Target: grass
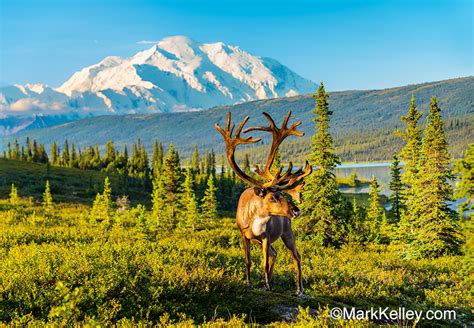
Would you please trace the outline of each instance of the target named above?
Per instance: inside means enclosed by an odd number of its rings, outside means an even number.
[[[10,192],[13,183],[18,187],[20,195],[27,197],[41,198],[44,191],[46,180],[50,180],[51,190],[57,200],[61,201],[70,202],[90,203],[98,192],[102,192],[105,177],[109,176],[112,188],[119,195],[130,195],[130,199],[132,203],[140,202],[143,203],[149,202],[149,192],[150,188],[144,185],[143,181],[114,174],[91,170],[81,170],[73,168],[60,167],[22,161],[8,160],[0,157],[0,198],[7,198]]]
[[[294,271],[292,259],[281,241],[274,242],[278,257],[275,267],[273,293],[263,290],[261,250],[252,245],[252,278],[255,288],[249,290],[244,283],[244,260],[232,213],[201,225],[196,231],[180,228],[173,230],[157,229],[154,218],[147,214],[145,227],[136,208],[115,214],[111,223],[95,223],[89,220],[90,205],[96,192],[101,191],[105,172],[87,171],[0,159],[0,304],[0,322],[16,325],[138,325],[198,325],[219,327],[224,325],[329,326],[412,325],[412,323],[386,320],[358,321],[332,320],[328,310],[334,307],[365,309],[375,307],[406,308],[416,310],[456,310],[456,320],[418,322],[422,326],[464,326],[473,320],[467,257],[447,256],[436,259],[405,260],[400,257],[402,245],[350,244],[338,249],[321,247],[310,241],[298,241],[298,250],[302,253],[305,297],[294,297]],[[132,204],[145,203],[149,199],[148,190],[138,181],[124,181],[123,177],[109,174],[115,194],[131,194]],[[53,213],[45,213],[39,201],[43,192],[45,179],[50,179],[55,204]],[[16,183],[23,198],[19,204],[12,206],[7,199],[12,183]],[[355,196],[359,204],[367,203],[367,194],[343,194],[350,202]]]
[[[201,324],[210,326],[256,324],[288,325],[284,320],[293,319],[293,325],[308,326],[344,326],[384,324],[399,324],[393,321],[378,320],[367,322],[334,321],[328,316],[328,309],[335,307],[353,307],[367,309],[373,306],[427,310],[456,309],[457,319],[449,321],[422,321],[418,325],[427,326],[438,325],[463,326],[470,322],[472,304],[463,268],[464,259],[459,256],[447,256],[432,260],[402,260],[398,255],[400,246],[350,244],[338,249],[320,247],[310,241],[299,241],[298,246],[303,262],[305,297],[294,297],[294,273],[292,260],[281,241],[274,242],[278,255],[274,276],[274,292],[264,291],[261,264],[261,251],[254,245],[252,251],[252,278],[256,288],[248,290],[244,282],[244,262],[240,244],[240,237],[232,218],[216,219],[203,225],[196,231],[181,229],[171,231],[157,229],[151,216],[146,227],[137,226],[133,210],[115,216],[112,225],[90,222],[88,218],[89,206],[84,204],[62,203],[56,205],[54,214],[46,216],[39,203],[23,200],[19,205],[11,206],[7,200],[0,200],[0,207],[0,320],[7,323],[39,325],[43,324],[70,325],[77,323],[94,325],[169,324]]]

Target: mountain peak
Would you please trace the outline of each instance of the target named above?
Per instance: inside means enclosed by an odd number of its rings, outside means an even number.
[[[157,45],[164,44],[184,44],[191,45],[195,43],[196,43],[193,39],[187,36],[180,35],[177,35],[173,36],[169,36],[164,38],[156,44],[159,44]]]
[[[46,107],[50,99],[62,99],[61,95],[68,100],[61,103],[65,108],[87,112],[134,113],[165,112],[200,109],[204,109],[220,105],[228,105],[252,100],[278,97],[312,92],[316,88],[314,83],[301,77],[276,61],[271,61],[251,54],[235,46],[227,45],[223,42],[207,43],[200,43],[186,36],[178,35],[164,38],[148,49],[137,53],[128,58],[109,56],[95,64],[84,68],[74,74],[52,93],[48,91],[42,99]],[[0,90],[0,103],[4,101],[7,105],[23,97],[36,95],[26,92],[16,91],[15,96],[3,96]],[[30,89],[38,94],[42,89],[38,86]]]

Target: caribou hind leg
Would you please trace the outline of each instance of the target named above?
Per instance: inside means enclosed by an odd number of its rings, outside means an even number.
[[[270,245],[269,248],[269,276],[270,284],[272,281],[273,270],[275,262],[277,256],[277,252],[276,251],[272,245]]]
[[[265,287],[267,290],[271,290],[270,281],[270,262],[269,258],[270,252],[270,243],[268,238],[263,238],[262,240],[263,260],[263,265],[265,281]]]
[[[296,283],[297,287],[296,291],[296,295],[301,295],[304,291],[302,282],[302,278],[301,261],[300,255],[296,248],[296,243],[294,234],[290,229],[288,232],[282,235],[282,239],[285,245],[290,251],[292,255],[296,269],[297,273],[297,278]]]

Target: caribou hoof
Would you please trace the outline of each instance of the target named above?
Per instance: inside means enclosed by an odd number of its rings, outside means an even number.
[[[299,290],[299,289],[295,292],[295,296],[303,296],[304,292],[303,290]]]
[[[253,287],[251,283],[247,283],[247,289],[252,289]]]

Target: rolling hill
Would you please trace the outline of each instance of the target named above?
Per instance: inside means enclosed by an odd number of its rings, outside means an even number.
[[[293,110],[292,120],[300,120],[304,122],[299,129],[307,133],[306,137],[291,140],[293,147],[283,146],[283,157],[300,160],[308,153],[310,141],[309,137],[313,132],[314,127],[312,110],[314,106],[314,99],[310,95],[254,101],[230,106],[220,106],[204,111],[139,115],[103,116],[88,118],[51,127],[22,132],[2,139],[2,147],[16,138],[23,140],[28,136],[48,145],[54,141],[61,143],[66,139],[80,147],[97,143],[102,146],[111,138],[116,144],[122,146],[140,138],[150,150],[154,137],[165,145],[172,143],[187,157],[196,143],[200,149],[213,149],[218,153],[222,152],[224,147],[221,137],[213,128],[215,122],[224,123],[228,111],[232,111],[234,121],[240,121],[246,114],[251,117],[248,126],[266,124],[260,112],[268,111],[280,122],[288,110]],[[334,112],[331,127],[338,152],[344,161],[388,160],[401,146],[401,141],[393,135],[395,129],[402,127],[398,118],[407,111],[412,93],[416,98],[416,102],[423,113],[427,112],[431,96],[436,96],[444,117],[452,154],[458,156],[466,147],[468,142],[474,142],[474,76],[456,79],[412,85],[381,90],[330,92],[329,107]],[[255,161],[261,160],[264,155],[258,145],[245,150],[250,153]]]

